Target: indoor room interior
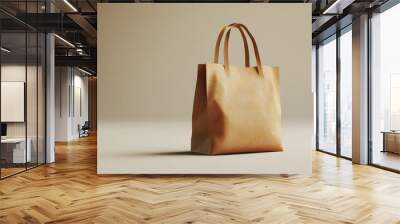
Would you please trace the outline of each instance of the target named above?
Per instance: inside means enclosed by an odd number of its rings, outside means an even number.
[[[400,2],[396,0],[211,0],[207,1],[143,0],[0,0],[0,115],[1,133],[0,156],[0,223],[304,223],[400,223],[400,54]],[[273,64],[287,60],[288,68],[279,63],[282,106],[284,147],[283,152],[270,152],[217,155],[199,155],[191,151],[192,113],[196,85],[197,64],[212,60],[218,30],[232,21],[223,17],[224,24],[215,28],[212,21],[238,10],[243,12],[257,8],[257,13],[236,13],[233,18],[243,18],[254,35],[239,43],[246,33],[246,29],[232,26],[231,42],[221,37],[222,69],[228,68],[228,46],[235,64],[255,64],[254,70],[260,72],[258,50],[262,53],[268,38],[284,42],[272,42],[262,58]],[[268,21],[259,20],[256,14],[269,19],[272,13],[262,13],[262,7],[279,7],[294,10]],[[303,33],[295,18],[295,9],[309,7],[306,30],[311,32]],[[299,58],[302,52],[285,52],[303,40],[310,40],[307,46],[309,58]],[[202,9],[223,7],[227,11],[201,19]],[[171,69],[160,68],[159,61],[164,61],[166,65],[178,65],[185,77]],[[296,120],[304,113],[311,121],[306,124]],[[157,78],[148,75],[148,71],[158,71]],[[198,45],[182,51],[179,46]],[[204,53],[195,63],[190,59]],[[260,27],[250,23],[256,17]],[[310,63],[303,67],[298,64],[304,61]],[[254,36],[259,43],[253,47]],[[302,71],[308,72],[306,77],[301,77]],[[188,17],[180,17],[181,10]],[[288,93],[298,88],[299,93]],[[193,4],[198,10],[190,11]],[[243,101],[235,97],[234,103]],[[220,97],[230,92],[222,91]],[[280,48],[282,55],[276,56]]]

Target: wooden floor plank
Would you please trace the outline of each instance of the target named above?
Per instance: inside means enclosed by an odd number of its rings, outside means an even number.
[[[375,223],[400,223],[400,175],[368,166],[355,165],[348,161],[317,152],[313,155],[313,175],[307,178],[299,176],[255,175],[135,175],[96,175],[96,138],[93,136],[66,144],[56,144],[56,163],[43,166],[0,181],[0,223],[212,223]]]

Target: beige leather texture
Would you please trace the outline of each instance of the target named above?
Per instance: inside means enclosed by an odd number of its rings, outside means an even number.
[[[191,148],[192,152],[211,155],[241,153],[282,151],[281,126],[281,109],[279,75],[279,68],[262,65],[257,45],[254,37],[243,24],[233,23],[222,28],[218,36],[214,52],[214,63],[202,64],[198,65],[198,72],[194,99],[192,119],[192,131]],[[244,41],[245,57],[245,67],[229,65],[229,37],[232,29],[238,29]],[[248,45],[245,34],[249,36],[252,42],[257,65],[253,67],[249,66],[249,54]],[[218,58],[220,43],[224,34],[224,64],[218,64]]]

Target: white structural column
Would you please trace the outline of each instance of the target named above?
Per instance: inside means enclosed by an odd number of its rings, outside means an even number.
[[[55,147],[54,143],[55,125],[55,55],[54,50],[55,46],[54,41],[54,34],[47,34],[47,39],[46,44],[47,50],[46,55],[47,59],[46,82],[46,147],[46,163],[51,163],[55,161]]]
[[[46,35],[46,95],[46,163],[50,163],[55,162],[55,143],[54,139],[55,133],[55,45],[54,34],[50,33]],[[54,6],[51,1],[46,1],[46,12],[54,12]]]
[[[361,164],[368,164],[368,15],[362,15],[353,20],[352,28],[353,32],[352,37],[353,54],[352,59],[353,65],[352,93],[353,94],[352,109],[352,159],[354,163]]]

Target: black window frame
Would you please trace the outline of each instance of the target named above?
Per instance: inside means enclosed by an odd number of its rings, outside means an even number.
[[[352,32],[352,22],[342,27],[337,27],[336,32],[319,41],[316,45],[315,51],[316,69],[315,76],[316,95],[315,93],[316,101],[315,99],[316,105],[316,134],[315,138],[316,146],[316,151],[322,152],[331,155],[350,160],[353,158],[342,155],[341,144],[341,130],[340,105],[341,101],[340,92],[341,77],[340,56],[340,37],[344,34],[348,32]],[[320,107],[319,102],[319,93],[320,89],[319,84],[319,48],[322,43],[327,43],[331,41],[336,41],[336,102],[336,149],[335,153],[330,152],[323,149],[319,147],[319,121],[320,123],[319,114]]]

